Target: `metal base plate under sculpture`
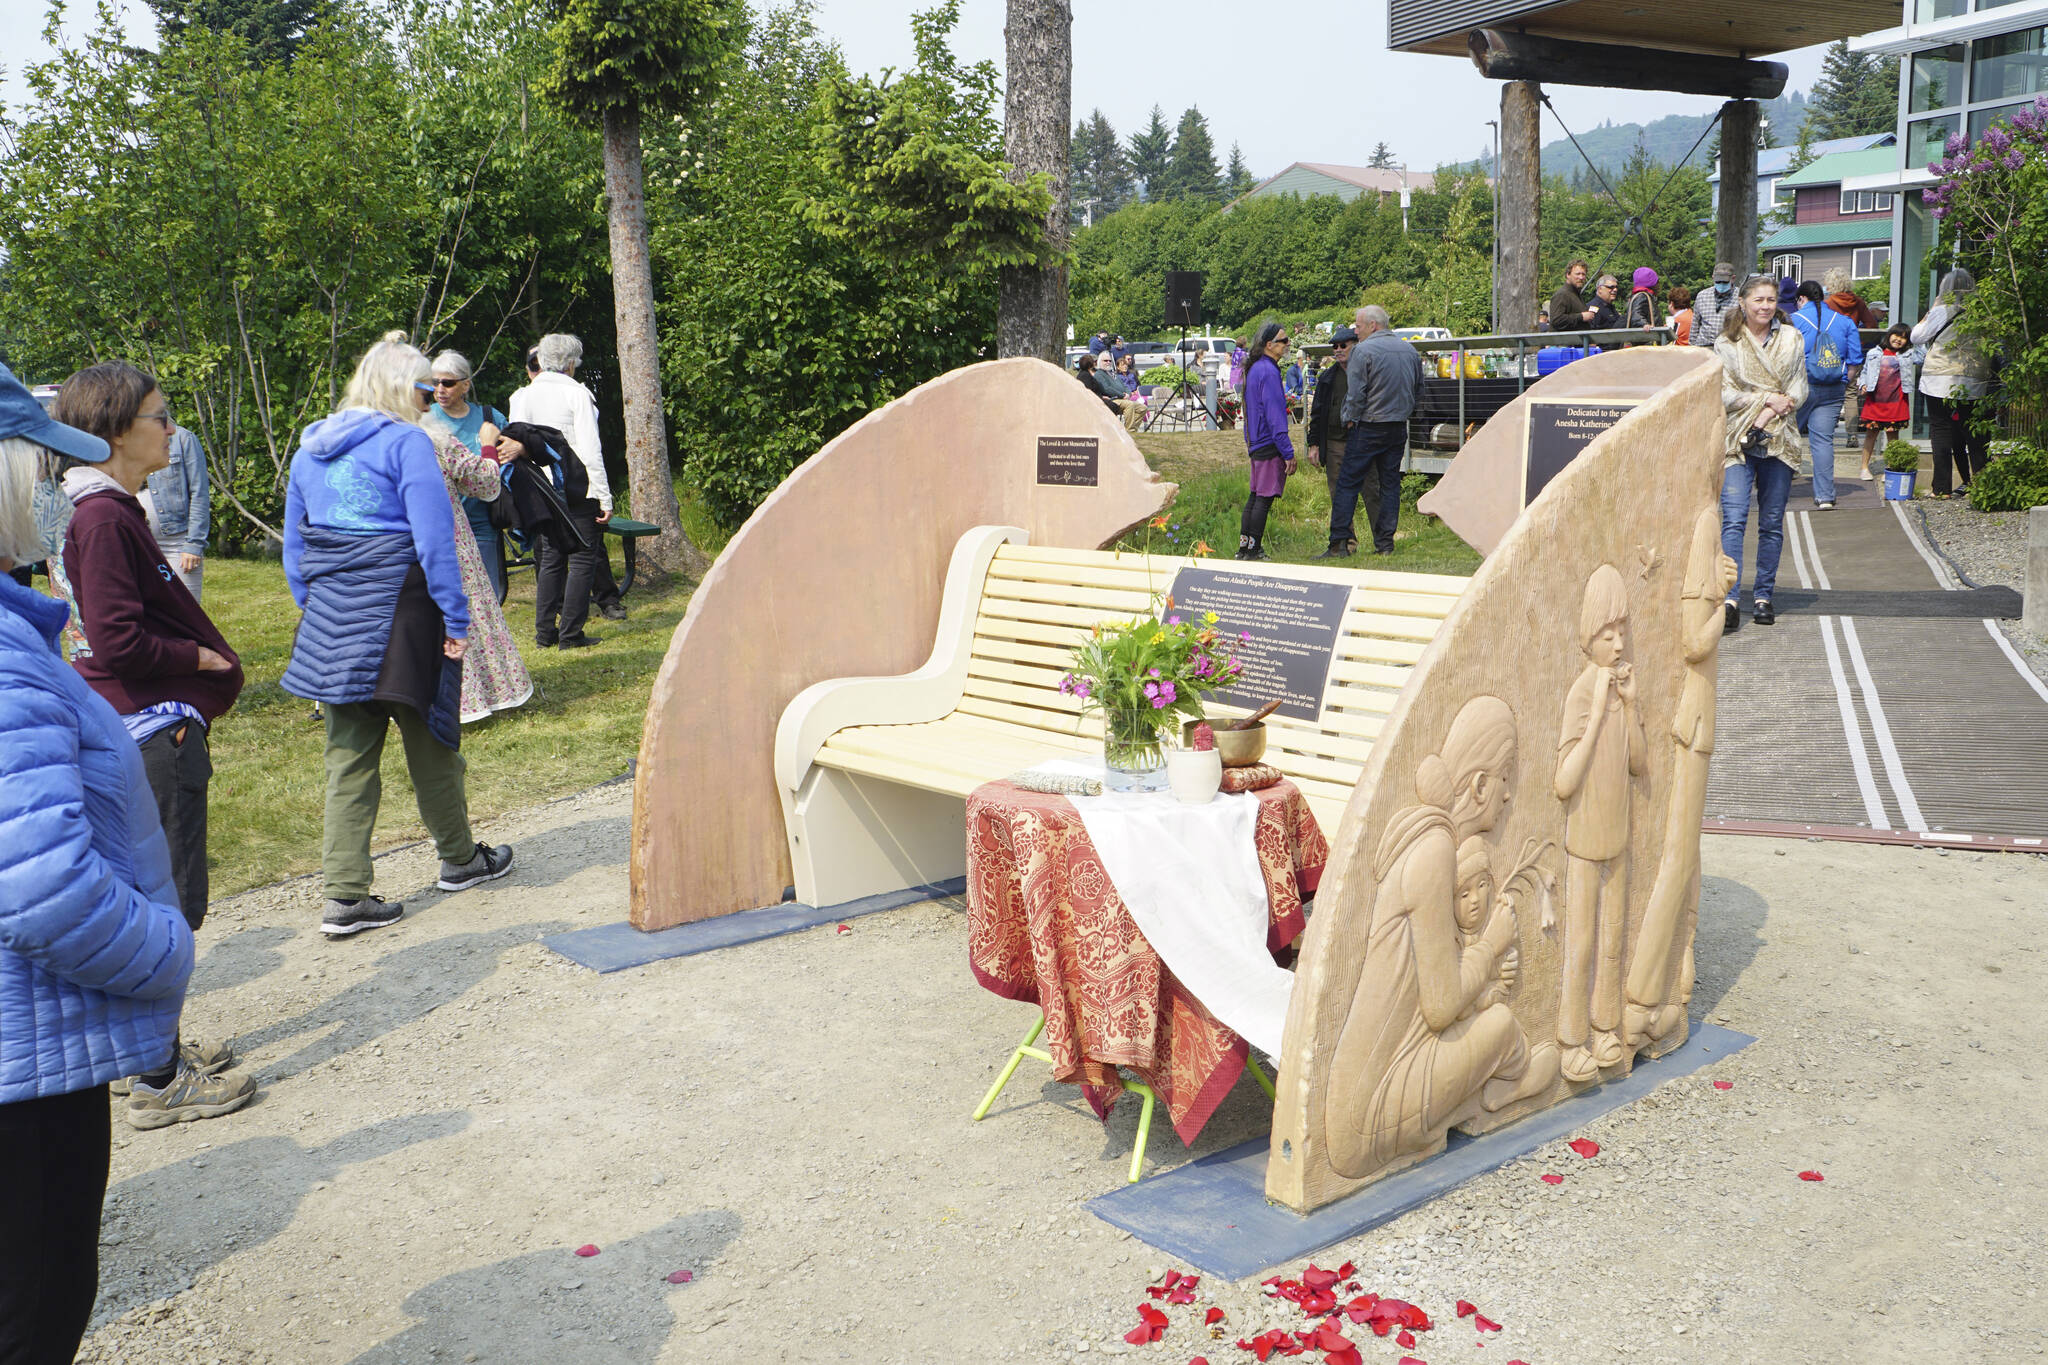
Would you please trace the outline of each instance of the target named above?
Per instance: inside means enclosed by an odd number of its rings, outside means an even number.
[[[817,907],[791,902],[689,922],[652,932],[635,929],[630,923],[620,922],[553,935],[543,940],[546,947],[601,974],[775,937],[929,900],[963,894],[966,888],[965,878],[891,892],[831,906]]]
[[[1755,1040],[1749,1035],[1699,1022],[1686,1043],[1655,1062],[1641,1062],[1626,1076],[1576,1095],[1513,1124],[1475,1138],[1451,1132],[1444,1152],[1302,1216],[1267,1199],[1265,1189],[1269,1142],[1261,1137],[1095,1198],[1088,1205],[1097,1216],[1204,1273],[1237,1281],[1308,1255],[1383,1224],[1649,1093],[1657,1087],[1734,1053]]]

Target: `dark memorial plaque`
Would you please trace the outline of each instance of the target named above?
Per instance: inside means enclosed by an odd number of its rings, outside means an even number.
[[[1528,427],[1522,505],[1526,507],[1589,444],[1637,405],[1633,400],[1589,399],[1584,401],[1532,399],[1528,405]]]
[[[1073,437],[1039,436],[1037,442],[1036,483],[1043,486],[1095,487],[1098,483],[1099,437]]]
[[[1221,568],[1192,567],[1179,570],[1172,583],[1173,613],[1197,621],[1207,611],[1218,615],[1217,631],[1235,640],[1234,651],[1245,669],[1238,683],[1213,694],[1219,702],[1252,710],[1279,699],[1278,715],[1314,722],[1320,714],[1336,642],[1351,594],[1350,585],[1279,577]]]

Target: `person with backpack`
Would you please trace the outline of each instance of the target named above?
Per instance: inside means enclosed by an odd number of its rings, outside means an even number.
[[[1805,346],[1808,392],[1796,415],[1797,428],[1806,436],[1812,467],[1812,489],[1815,510],[1829,510],[1835,507],[1834,473],[1836,432],[1849,386],[1858,379],[1864,358],[1862,342],[1853,321],[1825,305],[1825,294],[1821,285],[1810,280],[1798,288],[1796,310],[1790,314]]]

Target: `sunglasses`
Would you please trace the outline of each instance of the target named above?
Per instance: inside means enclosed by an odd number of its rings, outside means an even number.
[[[452,388],[466,381],[456,378],[446,378],[436,377],[433,381],[433,387],[437,389],[446,387]]]
[[[423,382],[415,382],[412,387],[418,392],[429,395],[431,395],[436,391],[434,383]]]

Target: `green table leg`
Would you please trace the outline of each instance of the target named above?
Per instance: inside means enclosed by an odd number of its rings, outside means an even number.
[[[1246,1059],[1246,1066],[1254,1080],[1270,1100],[1276,1099],[1275,1085],[1248,1051]]]
[[[1142,1096],[1143,1101],[1134,1142],[1134,1148],[1126,1183],[1136,1183],[1141,1179],[1143,1164],[1156,1098],[1155,1092],[1148,1084],[1132,1079],[1125,1082],[1125,1089]]]
[[[984,1118],[1018,1068],[1025,1056],[1032,1056],[1048,1063],[1053,1062],[1050,1054],[1030,1046],[1039,1036],[1044,1026],[1044,1018],[1042,1014],[1012,1054],[993,1085],[972,1115],[973,1122]]]

